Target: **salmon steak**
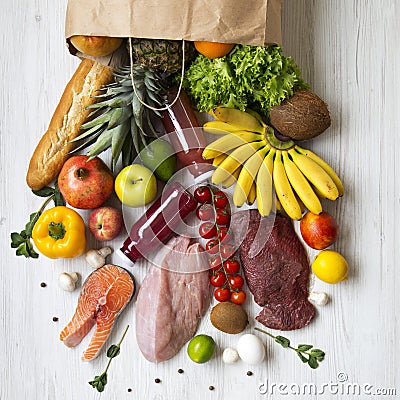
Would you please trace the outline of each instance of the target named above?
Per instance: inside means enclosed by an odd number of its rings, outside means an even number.
[[[135,291],[135,285],[134,278],[123,268],[110,264],[99,268],[90,274],[83,284],[76,310],[71,320],[60,334],[60,339],[67,347],[76,347],[96,324],[96,328],[94,334],[88,347],[83,354],[82,361],[90,361],[96,357],[108,337],[117,318],[132,298]]]

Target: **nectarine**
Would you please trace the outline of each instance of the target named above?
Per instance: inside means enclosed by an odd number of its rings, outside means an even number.
[[[307,245],[314,249],[320,250],[324,249],[333,244],[336,240],[338,235],[339,229],[338,225],[334,217],[324,210],[321,214],[315,214],[308,212],[304,215],[300,221],[300,231],[303,239]]]

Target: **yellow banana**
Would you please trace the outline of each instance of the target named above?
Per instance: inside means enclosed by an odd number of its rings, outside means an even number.
[[[299,204],[302,214],[306,211],[306,208],[304,204],[301,200],[297,195],[295,192],[295,196]]]
[[[275,157],[273,169],[273,179],[276,192],[279,200],[282,206],[290,218],[297,220],[301,219],[302,215],[301,209],[299,204],[296,198],[285,171],[284,165],[282,161],[282,156],[281,151],[278,150]]]
[[[290,159],[287,151],[283,151],[283,162],[288,179],[290,183],[297,195],[308,210],[315,214],[320,214],[322,211],[322,207],[321,202],[308,181],[293,161]]]
[[[247,201],[252,185],[256,178],[258,171],[269,148],[269,146],[265,146],[259,150],[254,154],[244,163],[238,178],[237,183],[234,190],[233,197],[233,202],[235,206],[240,207]]]
[[[246,112],[236,109],[222,106],[218,106],[212,110],[214,116],[219,120],[236,126],[244,130],[252,131],[261,133],[265,133],[265,125],[262,123],[255,117]]]
[[[280,211],[282,208],[281,204],[279,200],[275,194],[274,198],[275,196],[275,212],[278,211]]]
[[[258,210],[261,216],[267,216],[271,211],[273,207],[273,197],[275,197],[273,190],[273,182],[272,178],[274,157],[275,153],[275,149],[271,148],[271,149],[265,158],[260,166],[256,179],[256,192],[257,204]]]
[[[242,130],[242,129],[236,126],[232,125],[228,123],[217,120],[213,121],[210,121],[205,123],[203,126],[204,131],[208,133],[220,135],[223,134],[236,132]]]
[[[203,158],[207,159],[211,159],[216,157],[223,153],[224,154],[228,153],[229,151],[249,142],[257,141],[263,138],[263,136],[253,132],[241,131],[234,134],[231,133],[224,135],[211,143],[205,148],[202,154]]]
[[[225,187],[225,189],[230,187],[236,183],[241,170],[241,167],[239,167],[232,173],[228,179],[224,180],[221,184],[224,189]]]
[[[258,150],[266,145],[266,140],[260,141],[243,144],[243,145],[237,148],[217,167],[212,176],[212,183],[218,184],[228,179],[230,175]]]
[[[331,200],[336,200],[339,196],[339,192],[337,187],[335,183],[325,170],[318,164],[309,157],[303,154],[297,153],[294,148],[288,151],[294,162],[298,167],[303,174],[319,191],[324,197]]]
[[[324,160],[316,154],[308,149],[304,149],[298,146],[295,146],[295,149],[300,153],[304,155],[309,157],[324,169],[327,174],[331,177],[337,187],[339,194],[339,196],[343,196],[344,192],[344,187],[339,177],[330,165]]]
[[[264,122],[260,114],[259,114],[255,111],[251,109],[246,109],[246,112],[256,118],[260,123],[260,124],[264,125]]]
[[[251,186],[249,194],[246,202],[247,202],[248,205],[251,205],[255,202],[256,198],[256,185],[254,181],[253,184]]]
[[[214,158],[213,161],[212,165],[216,167],[221,164],[228,155],[229,154],[220,154],[220,155]]]

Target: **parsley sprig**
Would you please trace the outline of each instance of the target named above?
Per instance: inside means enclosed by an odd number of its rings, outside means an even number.
[[[107,384],[107,373],[110,365],[113,358],[117,357],[120,353],[120,346],[125,337],[126,334],[129,327],[129,325],[128,324],[120,340],[116,345],[114,344],[110,346],[107,352],[107,356],[109,359],[105,369],[104,372],[99,375],[95,376],[94,380],[88,382],[93,388],[97,389],[98,392],[103,392],[106,384]]]
[[[313,345],[305,344],[299,344],[296,348],[290,345],[290,340],[285,337],[279,335],[275,336],[268,332],[256,327],[254,329],[268,335],[269,336],[274,339],[276,343],[280,344],[284,348],[288,348],[296,352],[296,353],[303,363],[307,363],[313,370],[319,367],[319,363],[323,361],[325,357],[325,352],[319,349],[313,348]]]
[[[38,253],[34,250],[31,240],[33,228],[42,213],[50,201],[54,201],[55,206],[64,206],[66,203],[59,189],[56,180],[54,187],[45,187],[39,190],[31,190],[34,194],[40,197],[46,197],[45,201],[42,205],[39,210],[31,214],[29,220],[24,229],[20,232],[11,232],[11,248],[16,248],[16,256],[24,256],[27,258],[37,258],[39,257]]]

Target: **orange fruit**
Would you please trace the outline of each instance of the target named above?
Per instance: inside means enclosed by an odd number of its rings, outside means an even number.
[[[235,45],[231,44],[215,42],[199,41],[194,41],[194,45],[197,51],[201,54],[211,59],[222,57],[228,54],[232,50]]]

